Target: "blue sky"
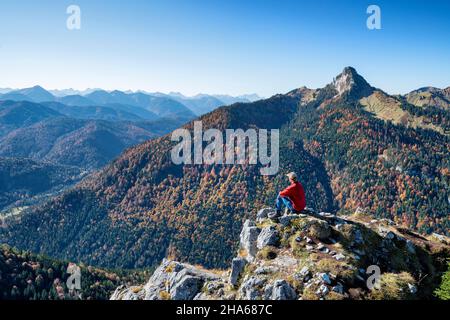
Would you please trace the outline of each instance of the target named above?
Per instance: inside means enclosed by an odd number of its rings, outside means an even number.
[[[373,85],[391,93],[404,93],[422,86],[446,87],[450,85],[450,1],[443,0],[427,1],[381,1],[345,0],[341,1],[235,0],[131,0],[127,1],[73,0],[2,0],[0,4],[0,87],[25,87],[39,84],[47,88],[93,88],[158,91],[164,92],[177,91],[190,95],[198,93],[226,93],[230,94],[257,93],[264,96],[285,92],[304,85],[314,88],[324,86],[347,65],[353,66]],[[82,30],[70,31],[66,28],[66,8],[73,3],[79,5],[82,12]],[[369,30],[366,26],[366,9],[371,3],[381,7],[382,30]]]

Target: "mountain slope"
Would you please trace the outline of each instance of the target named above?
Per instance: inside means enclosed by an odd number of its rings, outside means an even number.
[[[32,125],[42,120],[60,116],[62,116],[61,114],[54,110],[45,106],[26,101],[18,102],[7,100],[9,101],[0,101],[0,136],[16,129]]]
[[[174,99],[182,103],[199,116],[208,113],[221,106],[234,104],[235,103],[251,102],[262,99],[260,97],[254,94],[250,95],[245,95],[236,97],[228,95],[218,95],[200,94],[190,97],[184,96],[182,93],[172,92],[168,94],[159,93],[155,93],[152,95],[163,97],[169,97]]]
[[[39,162],[30,159],[18,158],[6,158],[0,157],[0,210],[16,201],[29,198],[36,195],[57,190],[74,183],[80,180],[84,176],[79,168],[56,165],[51,163]]]
[[[160,117],[175,117],[190,120],[196,117],[194,113],[185,106],[179,102],[167,97],[159,97],[146,94],[140,92],[128,94],[120,91],[107,92],[103,90],[97,90],[85,96],[87,99],[91,100],[97,104],[102,106],[106,105],[117,104],[140,107],[153,113]]]
[[[202,237],[205,231],[215,235],[212,240],[211,248],[223,247],[227,258],[235,244],[227,238],[239,230],[242,216],[246,211],[245,206],[237,208],[229,202],[233,196],[236,204],[245,201],[250,205],[252,196],[249,190],[256,180],[263,181],[256,168],[249,167],[251,173],[239,166],[217,167],[217,174],[212,175],[212,167],[182,167],[173,165],[170,159],[170,150],[173,144],[167,136],[130,149],[99,175],[95,175],[81,186],[43,207],[40,213],[25,214],[20,218],[24,226],[46,220],[48,223],[40,228],[40,236],[54,231],[54,223],[60,219],[65,220],[58,232],[56,238],[63,234],[70,235],[63,244],[56,241],[41,243],[32,226],[28,239],[35,237],[34,243],[26,247],[37,252],[46,252],[58,256],[76,256],[84,261],[90,261],[95,265],[112,265],[126,267],[151,266],[167,253],[168,247],[176,247],[183,251],[190,250],[200,262],[202,257],[195,239]],[[296,99],[278,96],[271,99],[250,105],[237,106],[221,108],[218,112],[209,114],[203,118],[205,126],[224,128],[234,124],[239,128],[263,126],[271,125],[276,128],[289,119],[296,109]],[[219,263],[223,258],[223,252],[211,251],[210,263]],[[80,245],[81,242],[94,240],[101,245],[92,247]],[[234,176],[234,172],[245,180],[238,184],[227,176]],[[11,224],[11,235],[20,229],[19,225]],[[222,198],[222,205],[216,206],[214,202]],[[81,221],[97,221],[97,224],[86,224]],[[129,252],[118,259],[119,252]],[[266,111],[262,117],[260,111],[263,107]],[[249,118],[254,122],[246,123]],[[120,172],[126,172],[126,178]],[[231,207],[233,211],[224,211]]]
[[[221,106],[229,104],[222,101],[215,97],[207,95],[198,95],[194,97],[185,97],[181,95],[174,95],[170,97],[172,97],[186,106],[198,116],[205,114]]]
[[[0,272],[1,276],[0,287],[0,300],[75,300],[79,299],[90,300],[107,300],[118,285],[130,285],[138,282],[146,274],[135,272],[121,272],[121,273],[80,265],[81,277],[81,290],[72,293],[67,287],[66,282],[70,275],[67,271],[69,267],[70,263],[63,261],[57,261],[41,255],[34,255],[28,252],[21,251],[2,245],[0,248]]]
[[[450,87],[444,89],[440,89],[432,87],[425,87],[411,92],[404,96],[407,102],[416,106],[422,107],[431,106],[435,106],[440,108],[450,110]]]
[[[59,164],[77,166],[89,169],[99,168],[118,155],[126,148],[165,133],[177,127],[182,122],[174,121],[165,121],[167,125],[158,122],[154,123],[114,122],[91,120],[81,120],[64,117],[56,117],[39,122],[33,125],[18,129],[11,132],[0,139],[0,155],[6,157],[23,157],[54,162]],[[153,128],[157,132],[152,132]]]
[[[127,93],[117,90],[110,92],[103,90],[95,90],[83,96],[78,94],[71,95],[60,97],[55,97],[48,91],[39,86],[16,90],[0,95],[0,100],[25,101],[38,103],[47,102],[57,102],[71,106],[102,106],[100,107],[118,105],[138,107],[163,118],[174,118],[183,119],[186,121],[196,118],[196,114],[183,104],[168,96],[154,96],[140,92],[136,93]]]
[[[66,96],[59,97],[55,100],[58,102],[68,106],[94,106],[95,102],[83,96],[79,95],[68,95]]]
[[[126,111],[120,109],[120,107],[89,106],[68,106],[60,103],[54,102],[49,102],[47,103],[41,103],[44,105],[66,116],[77,119],[101,120],[116,121],[141,121],[146,120],[131,112]],[[158,118],[156,115],[152,118],[154,119]]]
[[[232,128],[280,128],[280,170],[276,176],[266,177],[259,174],[260,165],[176,165],[171,162],[170,152],[175,143],[167,136],[147,142],[126,151],[114,162],[64,195],[22,216],[5,231],[3,237],[12,245],[50,254],[62,258],[76,258],[92,264],[109,266],[136,267],[153,265],[166,255],[210,267],[224,267],[230,260],[237,244],[235,240],[243,221],[254,209],[273,202],[278,191],[286,185],[284,173],[296,170],[306,191],[308,206],[343,213],[361,208],[377,218],[387,217],[404,226],[424,233],[437,232],[448,233],[450,204],[447,199],[450,184],[448,151],[450,147],[449,139],[437,131],[405,126],[381,119],[375,114],[367,112],[360,101],[381,91],[373,88],[351,68],[347,68],[331,84],[322,89],[312,90],[304,88],[253,103],[239,104],[221,108],[200,118],[204,128],[217,128],[221,130]],[[185,127],[192,131],[193,123]],[[84,223],[96,220],[96,224]],[[53,241],[42,241],[51,237]]]
[[[52,94],[43,88],[39,86],[34,86],[34,87],[16,90],[12,91],[8,93],[8,96],[12,97],[14,95],[24,96],[28,99],[25,100],[31,101],[37,103],[51,101],[53,101],[55,98]],[[4,97],[0,97],[0,99],[4,100],[5,98]]]

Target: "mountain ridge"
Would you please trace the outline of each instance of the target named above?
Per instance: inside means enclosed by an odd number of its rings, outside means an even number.
[[[153,112],[159,113],[166,112],[163,116],[167,117],[168,114],[182,113],[189,118],[193,117],[192,111],[195,115],[199,116],[215,109],[220,106],[231,104],[237,102],[249,102],[259,99],[259,96],[253,94],[234,97],[227,95],[216,95],[200,94],[190,97],[185,96],[180,93],[171,93],[167,94],[159,93],[149,93],[142,91],[135,91],[137,92],[114,90],[108,91],[101,89],[89,89],[82,91],[72,89],[48,91],[38,85],[33,87],[21,89],[4,89],[0,95],[0,100],[28,101],[36,103],[42,103],[57,102],[65,104],[69,106],[95,106],[99,107],[114,104],[119,104],[143,108]],[[162,108],[157,106],[164,103]]]
[[[377,217],[388,217],[423,233],[448,231],[449,222],[447,215],[450,204],[439,190],[448,188],[448,155],[449,140],[438,131],[409,127],[381,119],[366,111],[359,101],[362,90],[356,90],[354,95],[345,94],[333,100],[337,91],[329,86],[322,89],[311,90],[303,88],[252,103],[236,104],[220,108],[201,117],[205,128],[215,128],[222,130],[229,128],[281,128],[280,171],[275,177],[260,177],[257,166],[247,165],[177,166],[170,161],[170,151],[174,144],[167,135],[126,150],[121,156],[101,171],[91,176],[67,193],[24,215],[2,235],[10,244],[52,254],[60,257],[81,259],[91,264],[126,267],[151,266],[168,254],[193,263],[200,263],[208,267],[224,266],[231,258],[236,246],[235,240],[244,220],[252,210],[272,202],[285,183],[283,173],[296,170],[306,189],[308,204],[316,208],[343,212],[361,207]],[[51,243],[39,240],[54,234],[71,234],[71,242],[63,241],[57,236]],[[15,235],[27,233],[27,238],[18,239]],[[97,223],[82,224],[80,219]],[[192,122],[183,127],[192,130]],[[425,197],[425,193],[433,202],[433,207]],[[80,243],[90,243],[88,249]],[[39,233],[34,229],[39,224]]]

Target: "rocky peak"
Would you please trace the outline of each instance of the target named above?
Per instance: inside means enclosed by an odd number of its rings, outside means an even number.
[[[304,214],[295,214],[276,217],[272,208],[264,208],[257,213],[255,220],[247,220],[243,225],[237,257],[232,260],[230,269],[209,271],[183,263],[164,259],[145,286],[119,287],[111,298],[123,300],[160,299],[233,300],[237,299],[256,300],[295,300],[366,299],[401,299],[430,298],[440,273],[446,266],[445,259],[450,253],[449,239],[441,235],[426,238],[397,226],[394,222],[386,219],[375,220],[360,210],[350,216],[340,217],[324,212],[319,213],[309,210]],[[368,284],[374,266],[380,269],[378,288],[372,289]]]
[[[361,98],[366,97],[372,94],[374,90],[366,80],[361,76],[357,72],[353,67],[346,67],[341,74],[338,75],[333,81],[331,85],[337,92],[337,97],[341,97],[345,94],[347,94],[352,98],[356,100]]]

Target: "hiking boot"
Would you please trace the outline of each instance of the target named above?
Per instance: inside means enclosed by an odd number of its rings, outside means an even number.
[[[281,216],[281,211],[279,210],[275,211],[273,211],[268,213],[268,218],[272,220],[277,220],[278,217]]]
[[[297,211],[294,209],[291,210],[287,208],[285,208],[284,216],[285,215],[297,214],[301,212]]]

